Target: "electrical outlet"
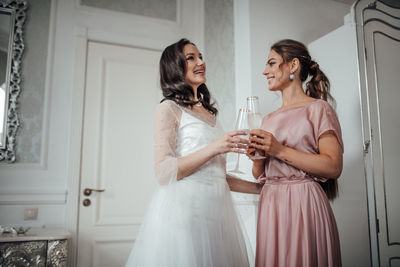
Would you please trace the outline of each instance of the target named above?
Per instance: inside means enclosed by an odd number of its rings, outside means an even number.
[[[38,208],[25,208],[24,211],[24,220],[37,220],[38,214]]]

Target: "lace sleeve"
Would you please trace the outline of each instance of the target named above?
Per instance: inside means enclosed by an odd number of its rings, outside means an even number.
[[[156,111],[154,121],[154,153],[155,173],[159,183],[162,185],[166,185],[177,180],[177,174],[178,170],[177,159],[175,153],[175,144],[180,120],[182,112],[178,106],[168,100],[159,105]]]

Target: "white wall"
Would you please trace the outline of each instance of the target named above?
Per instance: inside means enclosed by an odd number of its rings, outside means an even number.
[[[348,23],[343,26],[313,42],[309,46],[310,52],[331,81],[331,92],[337,103],[336,109],[341,125],[344,145],[343,170],[339,181],[339,197],[332,204],[338,226],[341,244],[343,266],[361,267],[370,266],[370,246],[368,222],[368,214],[366,184],[364,173],[363,146],[358,76],[355,25]]]
[[[217,107],[219,111],[218,117],[221,122],[224,129],[227,131],[234,129],[235,117],[235,101],[234,86],[235,82],[234,77],[234,69],[235,65],[234,58],[234,49],[235,45],[234,40],[233,20],[234,16],[233,11],[233,0],[204,0],[204,19],[205,23],[204,27],[205,51],[202,50],[207,67],[207,84],[212,96],[216,101]]]
[[[246,99],[251,93],[251,72],[249,22],[249,1],[245,0],[233,0],[234,26],[234,57],[235,67],[234,72],[235,84],[234,97],[236,110],[232,116],[236,120],[239,108],[246,107]],[[237,207],[238,216],[241,221],[242,229],[243,230],[249,257],[250,266],[254,266],[255,261],[256,241],[256,233],[258,202],[258,195],[254,195],[238,193],[233,193],[233,199]],[[239,168],[244,174],[230,173],[243,179],[254,181],[251,172],[251,162],[245,155],[241,155],[240,158]],[[227,171],[235,169],[237,160],[237,154],[229,153],[227,159]]]

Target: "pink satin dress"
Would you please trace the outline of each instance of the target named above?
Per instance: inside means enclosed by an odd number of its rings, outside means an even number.
[[[315,177],[278,159],[271,157],[265,162],[265,171],[259,178],[259,182],[264,184],[260,197],[258,215],[256,261],[256,267],[310,267],[315,266],[326,267],[341,266],[341,259],[339,237],[335,219],[329,202],[319,182],[325,182],[327,179]],[[318,141],[320,136],[327,131],[333,131],[343,149],[340,125],[335,112],[327,102],[322,100],[316,100],[310,103],[301,106],[288,108],[284,110],[272,112],[263,118],[262,129],[272,133],[281,144],[303,152],[318,154]]]

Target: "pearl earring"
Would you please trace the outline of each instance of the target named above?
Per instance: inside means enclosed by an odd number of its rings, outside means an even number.
[[[292,81],[293,81],[295,76],[294,77],[294,73],[292,73],[289,75],[289,79]]]

